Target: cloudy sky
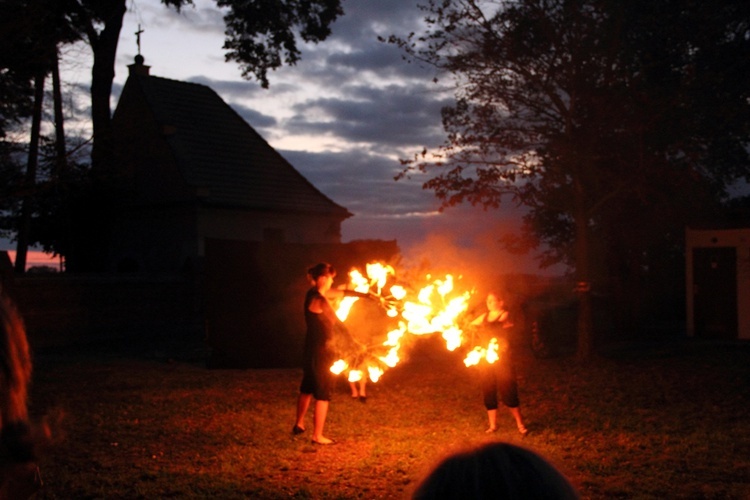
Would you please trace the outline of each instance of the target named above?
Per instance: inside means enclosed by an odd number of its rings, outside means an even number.
[[[141,52],[154,75],[204,84],[211,87],[320,190],[356,215],[344,223],[343,240],[367,238],[414,239],[436,218],[437,203],[432,193],[422,190],[420,180],[394,182],[393,176],[401,169],[398,159],[412,154],[424,145],[440,144],[442,137],[439,109],[450,102],[450,94],[443,92],[431,82],[432,70],[405,63],[398,48],[378,41],[376,37],[412,31],[421,21],[420,12],[412,0],[344,0],[345,15],[333,25],[333,35],[323,43],[304,47],[301,62],[292,67],[285,67],[270,74],[270,89],[264,89],[255,81],[243,79],[236,63],[224,61],[222,13],[212,0],[196,0],[194,8],[186,7],[179,13],[162,6],[158,0],[131,0],[121,36],[116,81],[121,87],[127,76],[127,68],[137,51],[135,32],[141,25]]]
[[[197,0],[179,13],[162,5],[159,0],[129,0],[118,51],[113,108],[138,49],[134,32],[142,28],[141,51],[152,75],[203,84],[211,87],[295,167],[326,195],[356,215],[342,224],[343,241],[362,239],[396,239],[405,254],[451,245],[451,251],[478,252],[505,268],[528,271],[537,269],[532,258],[505,255],[499,250],[496,237],[518,223],[518,211],[510,207],[490,213],[467,205],[438,213],[438,203],[432,191],[422,190],[423,178],[395,181],[394,177],[402,168],[398,160],[443,142],[440,108],[451,103],[451,89],[433,83],[434,69],[405,62],[399,48],[379,41],[377,36],[404,35],[419,30],[423,16],[415,0],[343,0],[345,14],[332,26],[333,35],[321,44],[304,46],[301,61],[295,66],[282,68],[270,74],[270,89],[263,89],[257,82],[243,79],[236,63],[224,61],[223,15],[212,0]],[[84,47],[79,54],[69,54],[65,70],[70,79],[90,80]],[[448,78],[441,85],[451,85]]]

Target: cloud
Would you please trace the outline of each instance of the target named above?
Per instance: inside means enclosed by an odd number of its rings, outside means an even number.
[[[407,88],[400,86],[392,86],[385,89],[368,89],[361,87],[350,89],[339,97],[324,98],[305,101],[296,105],[292,108],[296,115],[282,123],[288,132],[301,134],[322,133],[357,145],[364,143],[374,145],[376,150],[402,153],[404,148],[416,150],[424,146],[434,146],[442,142],[444,135],[440,126],[440,110],[447,102],[428,98],[425,93],[417,92],[412,93]]]
[[[345,15],[337,21],[333,28],[333,35],[351,40],[354,45],[359,40],[369,40],[372,35],[387,36],[392,33],[400,33],[407,34],[421,24],[423,19],[423,13],[417,6],[418,1],[406,0],[379,0],[375,2],[371,0],[344,0],[343,5]]]
[[[276,118],[256,111],[242,104],[234,104],[232,107],[240,116],[254,128],[270,128],[275,127],[279,124]]]
[[[385,157],[359,154],[355,151],[314,153],[299,151],[281,151],[282,155],[303,175],[323,193],[358,216],[382,217],[435,211],[437,203],[432,194],[423,190],[420,183],[406,180],[396,182],[393,177],[400,169],[400,164],[392,159]]]
[[[427,177],[421,174],[396,182],[393,177],[403,169],[398,159],[411,157],[423,148],[441,145],[445,137],[441,122],[441,108],[452,104],[452,89],[432,83],[437,70],[419,63],[407,63],[400,48],[378,40],[393,35],[404,37],[424,29],[424,12],[417,7],[417,1],[391,0],[343,0],[344,15],[333,24],[331,37],[319,44],[301,44],[302,58],[296,65],[279,68],[269,74],[270,89],[262,89],[255,80],[242,80],[237,64],[224,62],[222,10],[216,8],[214,0],[195,0],[195,8],[187,7],[179,14],[163,6],[159,0],[140,0],[131,4],[140,9],[126,18],[118,64],[130,64],[135,51],[134,32],[139,21],[146,28],[143,37],[144,54],[155,75],[203,84],[211,87],[320,191],[356,215],[343,223],[343,239],[397,239],[402,249],[411,248],[418,254],[438,256],[438,247],[457,260],[490,261],[504,268],[514,264],[499,257],[498,233],[516,227],[521,213],[506,206],[490,213],[466,205],[438,212],[439,202],[432,191],[421,189]]]
[[[152,31],[157,32],[161,30],[177,31],[188,37],[192,34],[208,34],[214,36],[223,36],[223,12],[217,8],[213,0],[193,0],[193,5],[184,6],[178,10],[164,5],[160,2],[146,1],[128,2],[130,15],[135,18],[137,24],[148,23],[148,36],[144,32],[143,37],[151,36]]]

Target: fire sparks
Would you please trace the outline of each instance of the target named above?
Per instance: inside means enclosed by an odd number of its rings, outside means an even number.
[[[400,340],[406,332],[403,322],[399,328],[388,333],[388,339],[382,344],[385,346],[390,346],[390,348],[385,356],[377,358],[390,368],[395,367],[399,361],[398,352],[401,346]]]
[[[355,382],[367,375],[372,382],[378,381],[386,369],[395,367],[402,359],[401,351],[408,342],[408,335],[420,336],[440,334],[448,350],[453,351],[462,346],[465,341],[460,323],[467,310],[472,291],[458,290],[456,284],[459,279],[449,273],[440,279],[433,279],[429,275],[425,277],[426,284],[420,288],[405,284],[397,283],[395,270],[392,266],[380,263],[371,263],[366,265],[365,275],[356,269],[351,270],[346,288],[378,297],[389,318],[399,318],[398,327],[385,334],[387,339],[379,345],[366,347],[366,352],[359,352],[347,361],[339,359],[330,370],[339,375],[351,367],[347,377],[350,382]],[[478,347],[466,357],[477,361],[465,362],[468,367],[484,359],[491,363],[498,359],[496,343],[484,348]],[[336,314],[342,321],[346,321],[353,305],[359,298],[346,296],[337,307]]]
[[[379,263],[370,263],[366,265],[366,273],[371,279],[370,285],[376,287],[376,293],[380,294],[388,279],[388,276],[394,275],[395,272],[392,266],[386,265]]]
[[[337,375],[341,373],[348,368],[348,363],[346,363],[343,359],[339,359],[331,366],[330,371],[335,374]]]
[[[501,358],[498,353],[499,349],[498,339],[492,337],[486,349],[480,346],[475,346],[467,355],[464,360],[464,363],[466,367],[478,365],[482,360],[486,360],[488,363],[493,364]]]
[[[357,292],[368,293],[370,286],[370,281],[361,274],[359,270],[354,269],[349,272],[350,281],[349,288]],[[336,315],[341,321],[345,321],[349,314],[351,308],[358,299],[358,297],[344,297],[340,302],[336,310]]]
[[[368,367],[368,374],[371,381],[376,382],[377,382],[384,372],[382,369],[375,367]]]
[[[390,290],[392,296],[397,300],[402,300],[406,295],[406,290],[403,286],[399,285],[393,285]]]
[[[407,322],[407,330],[411,333],[417,335],[433,334],[441,331],[448,349],[452,351],[459,347],[462,343],[461,338],[462,332],[457,323],[458,318],[466,311],[471,294],[467,291],[454,297],[448,297],[454,289],[454,277],[450,274],[443,280],[437,280],[419,290],[417,297],[417,302],[405,302],[402,316]]]

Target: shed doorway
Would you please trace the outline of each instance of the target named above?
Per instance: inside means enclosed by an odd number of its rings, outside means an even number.
[[[737,252],[735,247],[714,247],[710,248],[693,248],[693,275],[694,279],[693,294],[695,337],[709,339],[738,339],[737,278]]]

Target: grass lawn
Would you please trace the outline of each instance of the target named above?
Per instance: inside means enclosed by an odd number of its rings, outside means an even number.
[[[501,411],[501,431],[486,436],[486,418],[475,373],[463,366],[460,355],[444,352],[430,339],[421,341],[406,360],[369,387],[366,405],[350,398],[344,380],[332,401],[325,433],[339,442],[327,448],[310,444],[311,414],[306,434],[291,436],[301,370],[207,370],[201,349],[173,349],[167,344],[140,349],[116,347],[37,353],[32,398],[32,413],[62,415],[60,442],[45,454],[40,463],[44,485],[37,498],[87,499],[146,498],[405,498],[436,461],[450,452],[497,439],[527,446],[549,459],[569,477],[584,498],[689,499],[750,499],[750,344],[721,345],[688,341],[615,349],[584,367],[567,358],[540,360],[523,351],[516,357],[522,406],[531,434],[522,440],[508,414]]]

